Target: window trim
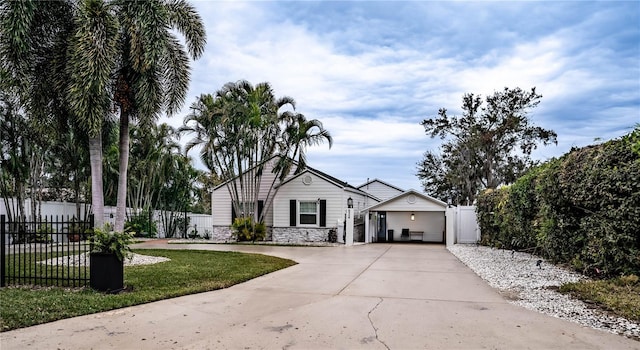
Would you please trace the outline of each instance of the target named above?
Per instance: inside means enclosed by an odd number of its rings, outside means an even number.
[[[317,200],[297,200],[297,213],[296,218],[298,226],[305,227],[319,227],[320,222],[320,206]],[[301,215],[311,215],[311,213],[302,213],[301,210],[301,203],[314,203],[315,205],[315,223],[311,224],[305,224],[301,222]]]

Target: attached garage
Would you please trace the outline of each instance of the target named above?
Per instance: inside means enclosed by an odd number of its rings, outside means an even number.
[[[445,215],[447,207],[446,203],[413,190],[409,190],[365,209],[365,222],[366,242],[422,242],[445,243],[445,228],[446,224]]]

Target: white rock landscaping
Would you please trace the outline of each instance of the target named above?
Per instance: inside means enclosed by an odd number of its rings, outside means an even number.
[[[82,253],[84,254],[65,256],[39,262],[42,264],[56,266],[62,265],[69,266],[82,266],[89,265],[89,253]],[[170,261],[170,259],[165,257],[149,256],[132,253],[124,261],[124,266],[141,265],[147,265],[154,264],[166,261]]]
[[[589,327],[634,338],[640,339],[640,324],[620,317],[615,317],[598,310],[591,308],[585,303],[558,292],[554,288],[566,283],[587,279],[587,277],[551,264],[540,258],[530,254],[473,245],[460,245],[447,246],[449,251],[493,287],[508,295],[510,303],[555,317],[571,321]]]

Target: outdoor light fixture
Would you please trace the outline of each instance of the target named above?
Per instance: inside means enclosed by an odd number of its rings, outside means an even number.
[[[411,221],[415,221],[415,214],[413,213],[412,212],[410,217]]]
[[[353,200],[350,196],[347,200],[347,204],[348,208],[353,208]]]

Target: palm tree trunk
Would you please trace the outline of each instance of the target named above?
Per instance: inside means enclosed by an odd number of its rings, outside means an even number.
[[[127,177],[129,154],[129,115],[125,111],[121,111],[120,116],[119,154],[119,171],[116,208],[116,220],[114,230],[117,232],[124,232],[124,227],[126,206],[127,186]]]
[[[99,131],[95,137],[89,137],[89,153],[90,157],[91,179],[92,209],[94,216],[94,222],[95,226],[101,228],[104,223],[104,203],[103,190],[102,167],[102,145],[101,134]]]

